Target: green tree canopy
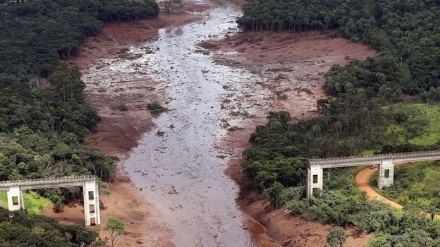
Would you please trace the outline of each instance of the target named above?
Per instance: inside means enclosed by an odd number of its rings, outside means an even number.
[[[84,102],[85,98],[84,90],[86,85],[81,79],[81,74],[77,65],[73,63],[61,62],[52,75],[48,78],[50,82],[55,88],[55,94],[63,101],[67,101],[72,100],[80,103]]]
[[[108,231],[109,235],[110,233],[110,238],[112,246],[113,247],[117,241],[118,238],[123,235],[123,234],[125,230],[125,224],[119,220],[115,218],[108,218],[107,222],[104,228],[104,230]]]
[[[344,229],[341,227],[337,226],[332,228],[327,236],[326,241],[327,239],[327,243],[329,243],[331,247],[342,247],[346,240],[348,236],[348,234],[346,234]]]

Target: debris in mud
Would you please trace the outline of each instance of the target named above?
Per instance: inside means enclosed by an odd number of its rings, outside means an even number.
[[[208,49],[212,49],[214,50],[219,49],[219,46],[215,44],[208,42],[205,41],[198,44],[198,45],[203,48]]]
[[[156,135],[161,137],[164,136],[165,132],[158,130],[156,134]]]
[[[297,94],[299,94],[303,92],[307,93],[309,95],[313,95],[314,93],[310,90],[306,88],[295,88],[293,89],[297,91]]]
[[[145,54],[137,53],[122,53],[124,54],[120,54],[117,58],[123,60],[132,60],[140,58]]]
[[[98,70],[105,67],[110,65],[111,64],[106,62],[102,62],[95,66],[96,69]]]
[[[283,91],[274,91],[274,95],[275,94],[277,99],[280,100],[284,100],[288,99],[288,96],[285,94],[281,92]]]
[[[115,106],[111,108],[117,110],[122,111],[127,111],[128,109],[127,105],[126,105],[123,103],[119,104],[115,105],[117,106]]]
[[[228,131],[233,132],[237,130],[244,129],[242,128],[237,126],[233,126],[233,127],[228,128]]]
[[[176,190],[173,184],[172,187],[170,191],[168,191],[168,194],[179,194]]]
[[[144,50],[145,54],[153,54],[154,52],[152,48],[150,47],[143,47],[142,49]]]
[[[209,55],[210,53],[210,51],[206,50],[198,49],[193,52],[198,53],[205,55]]]

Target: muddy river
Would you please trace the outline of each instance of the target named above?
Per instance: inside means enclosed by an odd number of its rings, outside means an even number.
[[[228,153],[218,148],[219,143],[224,139],[230,126],[239,126],[243,115],[252,114],[252,104],[269,97],[269,93],[260,93],[256,96],[243,100],[243,94],[252,87],[258,87],[254,82],[263,80],[245,70],[214,64],[213,54],[197,46],[202,41],[222,38],[238,32],[235,20],[241,13],[238,7],[226,3],[204,13],[203,20],[188,25],[160,30],[158,38],[139,46],[133,47],[124,55],[124,59],[117,58],[104,61],[90,70],[96,80],[101,74],[104,82],[99,85],[118,83],[119,87],[124,87],[124,81],[141,81],[146,78],[158,82],[155,99],[168,109],[154,119],[155,128],[143,136],[124,163],[125,171],[147,201],[153,203],[158,210],[157,220],[165,224],[175,232],[173,242],[178,246],[256,246],[244,224],[244,218],[236,206],[235,200],[238,192],[238,186],[224,174],[228,159]],[[114,77],[104,79],[109,74]],[[224,104],[226,98],[228,103]]]
[[[256,239],[263,230],[260,225],[251,223],[238,209],[235,200],[239,191],[237,184],[224,174],[229,161],[237,161],[253,126],[265,123],[268,110],[281,109],[288,110],[294,119],[316,115],[316,100],[324,95],[322,74],[333,64],[343,65],[348,62],[347,56],[363,59],[376,53],[369,48],[339,38],[329,39],[324,35],[303,33],[295,34],[247,34],[233,35],[239,32],[235,21],[241,14],[238,7],[221,0],[212,3],[207,0],[193,0],[188,2],[203,6],[218,6],[202,13],[193,13],[204,16],[200,21],[177,27],[161,29],[156,39],[118,51],[115,58],[102,60],[88,70],[83,78],[87,85],[87,91],[105,113],[121,117],[115,106],[125,103],[141,112],[130,120],[145,117],[145,126],[150,126],[150,116],[146,111],[146,102],[158,101],[166,110],[153,119],[154,127],[139,140],[139,144],[124,160],[123,166],[125,172],[148,203],[154,204],[155,211],[148,217],[160,226],[164,225],[174,233],[171,240],[175,246],[220,246],[228,247],[261,245],[263,241]],[[307,227],[301,231],[289,221],[289,225],[280,225],[286,236],[305,243],[309,239],[302,239],[303,234],[318,226]],[[145,239],[163,246],[164,235],[159,232],[145,232]],[[200,47],[200,43],[216,46],[215,40],[224,39],[223,45],[232,49],[207,50]],[[105,133],[97,142],[113,141],[111,133]],[[307,243],[312,246],[325,240],[326,230],[322,233],[317,241]],[[288,99],[278,100],[276,92],[285,94]],[[132,136],[121,131],[120,135]],[[267,246],[272,244],[269,239]]]

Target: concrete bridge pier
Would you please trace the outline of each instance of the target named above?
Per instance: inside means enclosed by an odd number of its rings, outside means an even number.
[[[323,188],[323,168],[320,166],[309,166],[307,172],[308,173],[307,178],[308,176],[307,183],[307,197],[309,198],[313,196],[313,193],[314,189],[318,189],[322,190]]]
[[[99,199],[98,184],[94,181],[86,181],[83,187],[84,212],[85,218],[85,225],[100,225],[100,216]]]
[[[393,160],[391,159],[382,159],[380,163],[378,171],[378,188],[381,189],[384,187],[387,187],[393,184],[394,178],[394,167]]]
[[[8,208],[10,211],[24,209],[24,203],[22,191],[20,188],[20,186],[12,186],[8,188],[7,192],[8,204]]]

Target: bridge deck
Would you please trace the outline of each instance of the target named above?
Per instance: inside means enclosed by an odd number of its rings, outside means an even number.
[[[66,187],[79,186],[83,186],[85,182],[92,181],[96,181],[96,176],[79,176],[77,177],[68,177],[52,178],[34,179],[24,180],[4,181],[0,181],[0,191],[7,191],[9,187],[19,186],[23,189],[34,189],[49,188]]]
[[[336,158],[316,159],[312,159],[308,162],[310,166],[320,166],[323,168],[330,168],[343,167],[364,165],[373,164],[377,164],[384,160],[393,160],[393,162],[405,162],[416,161],[431,160],[440,159],[440,151],[431,151],[429,152],[417,152],[407,153],[391,154],[387,154],[368,156],[342,157]]]

